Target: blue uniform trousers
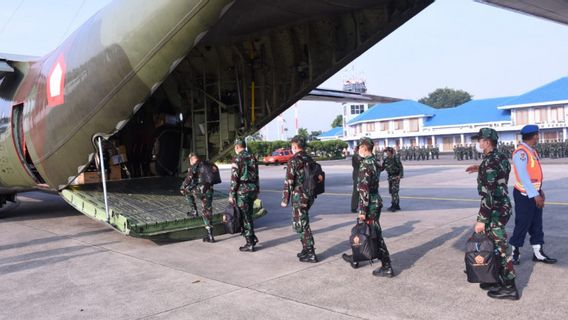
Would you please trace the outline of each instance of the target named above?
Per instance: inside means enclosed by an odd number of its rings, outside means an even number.
[[[544,237],[542,219],[543,210],[537,207],[534,199],[529,198],[516,189],[514,189],[513,196],[514,194],[515,208],[515,225],[513,234],[508,242],[515,247],[522,247],[524,243],[527,232],[530,234],[530,245],[540,245],[544,244]]]

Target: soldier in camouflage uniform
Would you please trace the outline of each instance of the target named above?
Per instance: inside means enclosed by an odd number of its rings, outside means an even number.
[[[304,150],[306,146],[306,140],[301,136],[294,136],[291,141],[291,148],[294,155],[287,163],[286,174],[281,207],[286,208],[289,202],[292,201],[292,222],[293,228],[299,236],[302,244],[302,251],[297,254],[299,261],[315,263],[318,262],[314,247],[314,240],[309,222],[309,211],[314,201],[313,195],[309,194],[309,190],[303,190],[303,184],[305,177],[304,167],[313,160]]]
[[[357,146],[353,149],[354,153],[352,157],[352,169],[353,167],[352,175],[353,185],[351,201],[351,209],[352,213],[356,213],[357,211],[359,199],[359,194],[357,190],[357,180],[360,163],[360,158],[358,154],[358,146]]]
[[[401,209],[399,203],[400,202],[399,195],[400,181],[403,177],[403,166],[398,155],[395,154],[394,149],[389,147],[386,150],[387,155],[383,162],[383,169],[388,173],[389,192],[391,195],[391,207],[387,208],[392,212],[394,212]]]
[[[186,196],[186,199],[191,208],[187,215],[197,217],[198,215],[196,203],[196,198],[201,200],[203,221],[208,234],[203,239],[204,242],[214,243],[212,220],[212,204],[214,191],[213,186],[202,181],[200,173],[201,160],[197,154],[192,153],[187,157],[190,164],[187,175],[180,188],[181,193]]]
[[[358,179],[358,189],[360,194],[359,211],[359,219],[370,225],[375,229],[377,236],[379,255],[382,263],[381,267],[374,270],[373,275],[377,276],[392,277],[395,275],[391,264],[390,255],[382,236],[382,232],[379,220],[382,207],[382,199],[378,193],[379,185],[379,177],[380,173],[383,169],[381,165],[377,162],[372,153],[374,143],[369,137],[360,138],[359,145],[359,153],[361,157],[361,162]],[[351,264],[353,260],[353,255],[343,254],[343,259]]]
[[[515,273],[511,257],[508,252],[509,247],[505,227],[511,215],[511,203],[508,194],[508,182],[511,166],[506,156],[497,150],[498,134],[493,128],[483,128],[472,139],[478,139],[479,147],[484,151],[483,159],[480,165],[472,165],[465,170],[470,173],[478,172],[478,193],[482,197],[479,211],[474,229],[476,233],[486,233],[494,242],[497,259],[499,263],[500,283],[480,283],[481,289],[488,290],[488,296],[497,299],[519,300],[519,296],[515,284]]]
[[[250,153],[246,149],[245,141],[241,139],[235,140],[234,150],[236,155],[233,159],[231,169],[231,178],[229,194],[229,203],[238,207],[241,213],[241,220],[243,228],[241,235],[245,237],[246,241],[245,245],[238,249],[243,252],[254,252],[254,248],[258,240],[255,235],[253,217],[253,206],[259,191],[259,185],[258,166],[257,159]]]

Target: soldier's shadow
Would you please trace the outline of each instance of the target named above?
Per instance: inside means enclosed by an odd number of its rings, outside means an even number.
[[[326,259],[348,251],[350,254],[350,244],[348,239],[350,235],[349,231],[345,235],[345,240],[333,246],[326,249],[318,254],[318,259],[322,261]],[[416,223],[421,222],[418,220],[414,220],[410,221],[406,221],[403,225],[397,226],[383,230],[383,235],[388,246],[388,238],[392,238],[396,237],[412,232]],[[347,225],[353,225],[356,223],[354,221],[350,221]]]
[[[461,227],[455,227],[450,231],[435,238],[419,246],[408,249],[391,255],[391,259],[393,263],[393,267],[398,274],[402,274],[404,271],[410,269],[419,260],[430,251],[442,245],[446,242],[458,236],[470,227],[463,226]]]

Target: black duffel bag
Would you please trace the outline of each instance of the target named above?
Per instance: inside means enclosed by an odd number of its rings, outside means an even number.
[[[468,282],[473,283],[498,283],[499,281],[497,259],[494,242],[484,233],[474,233],[466,242],[465,262],[467,278]]]
[[[241,214],[240,210],[237,206],[229,205],[225,209],[223,216],[223,220],[225,231],[230,234],[241,233],[242,229],[242,225]]]
[[[370,225],[357,219],[356,225],[352,228],[349,240],[352,250],[353,260],[352,266],[357,268],[358,262],[367,261],[371,262],[375,259],[380,259],[378,247],[378,237],[374,228]]]

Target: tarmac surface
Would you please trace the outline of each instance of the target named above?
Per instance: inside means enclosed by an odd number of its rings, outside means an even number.
[[[556,265],[534,264],[528,238],[522,250],[521,265],[516,267],[521,301],[498,301],[488,298],[478,285],[467,283],[464,272],[464,243],[472,232],[479,205],[475,177],[464,172],[466,166],[474,161],[457,162],[447,158],[437,161],[405,162],[405,176],[401,184],[401,212],[383,212],[381,222],[396,274],[392,279],[374,277],[371,273],[380,263],[353,269],[341,259],[341,254],[350,251],[347,239],[356,217],[350,212],[351,168],[349,160],[322,162],[327,178],[326,193],[317,199],[311,211],[311,223],[320,262],[316,264],[300,263],[296,257],[301,245],[291,226],[291,208],[279,208],[284,171],[282,166],[261,167],[261,198],[269,214],[255,222],[260,242],[255,253],[242,253],[237,250],[244,240],[238,235],[220,235],[216,244],[194,241],[162,243],[127,237],[77,212],[57,195],[34,192],[19,195],[17,204],[0,211],[0,319],[490,319],[568,319],[568,231],[568,170],[565,162],[550,160],[543,165],[545,180],[543,187],[547,196],[544,218],[546,253],[560,260]],[[384,173],[380,190],[387,208],[390,204]],[[224,183],[217,188],[226,191],[229,171],[222,169]],[[514,222],[513,217],[508,226],[511,233]]]

